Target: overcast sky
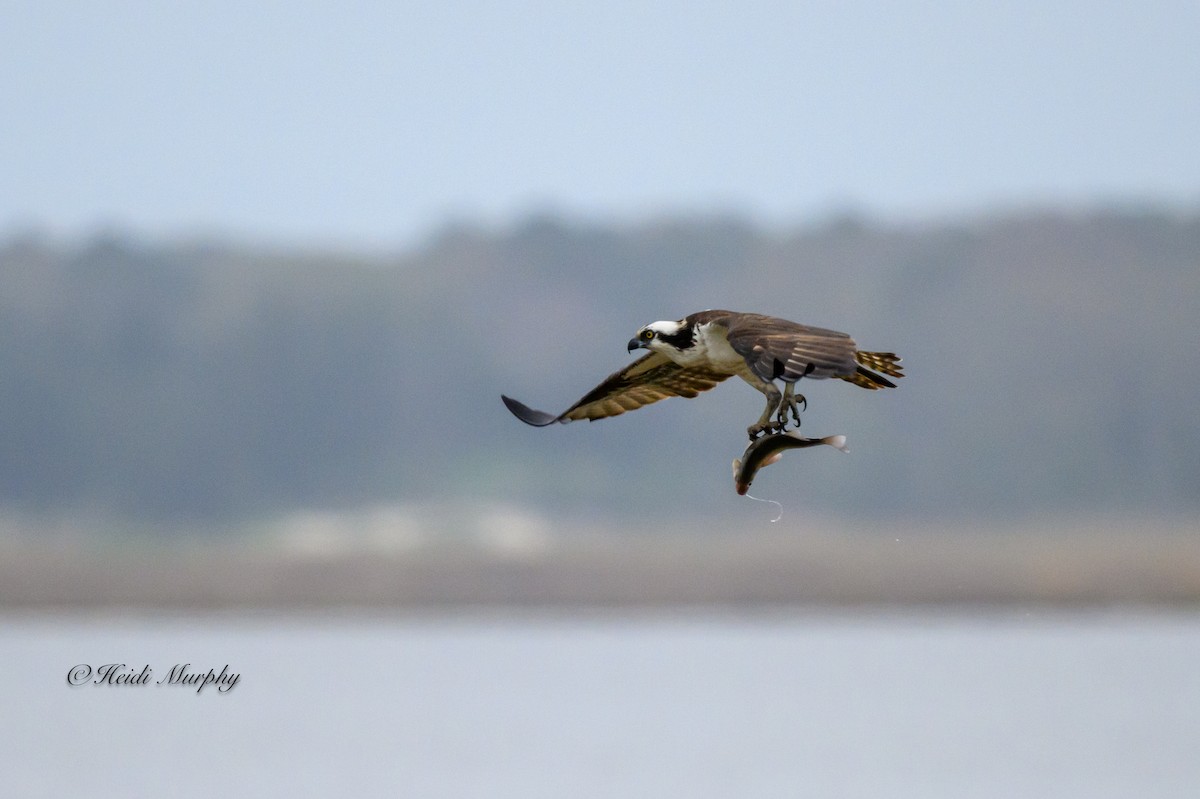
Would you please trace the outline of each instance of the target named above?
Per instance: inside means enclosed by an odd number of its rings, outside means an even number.
[[[222,233],[275,242],[406,246],[452,218],[504,224],[532,211],[555,209],[597,219],[632,219],[647,213],[736,211],[770,224],[795,222],[846,208],[897,217],[970,213],[1000,206],[1140,200],[1200,206],[1200,2],[1028,0],[992,4],[903,0],[864,2],[435,2],[79,2],[7,0],[0,31],[0,232],[37,228],[59,235],[82,235],[107,226],[157,236]]]

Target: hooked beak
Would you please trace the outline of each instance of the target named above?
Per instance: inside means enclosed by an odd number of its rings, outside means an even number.
[[[645,347],[645,343],[635,337],[630,340],[627,345],[627,352],[632,352],[637,349]]]

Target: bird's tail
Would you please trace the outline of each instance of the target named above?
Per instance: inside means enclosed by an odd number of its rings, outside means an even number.
[[[855,356],[859,365],[855,374],[840,377],[847,381],[871,390],[887,387],[895,387],[895,384],[883,376],[886,375],[899,378],[904,376],[900,363],[902,359],[895,354],[888,352],[874,352],[856,351]],[[872,370],[884,373],[882,375]]]

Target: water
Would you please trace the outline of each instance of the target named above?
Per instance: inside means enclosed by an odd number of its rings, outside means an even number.
[[[643,617],[560,615],[427,617],[227,616],[149,618],[0,617],[1,767],[7,796],[161,796],[666,797],[1088,797],[1200,797],[1200,615],[1007,612],[975,614],[661,614]],[[227,693],[168,684],[68,687],[71,666],[125,661],[135,673],[148,664],[156,682],[179,662],[200,673],[227,665],[241,680]]]

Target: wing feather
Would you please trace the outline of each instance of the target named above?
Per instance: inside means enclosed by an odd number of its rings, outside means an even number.
[[[659,353],[649,353],[624,368],[613,373],[568,409],[558,416],[534,410],[510,398],[501,396],[508,408],[521,420],[536,426],[542,426],[556,422],[565,423],[582,419],[595,420],[618,415],[673,396],[691,398],[714,387],[729,376],[700,368],[683,368]]]
[[[852,338],[846,334],[831,330],[803,325],[774,317],[755,314],[735,314],[730,316],[727,329],[727,338],[731,347],[745,358],[752,371],[763,380],[780,379],[791,382],[806,376],[810,378],[828,378],[855,374],[857,367],[855,356],[857,346]]]

